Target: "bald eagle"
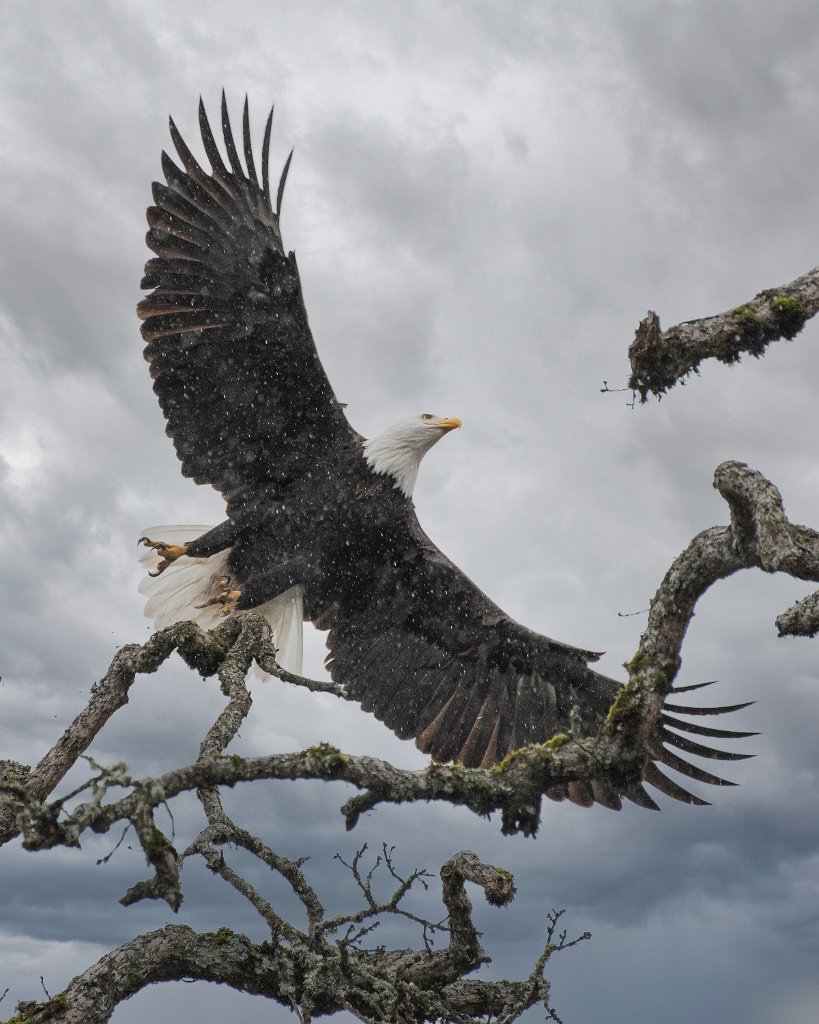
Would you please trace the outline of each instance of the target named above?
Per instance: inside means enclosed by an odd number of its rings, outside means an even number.
[[[225,498],[227,519],[216,527],[155,527],[141,538],[152,573],[141,586],[148,596],[146,611],[159,625],[190,618],[210,627],[224,615],[253,609],[270,617],[282,661],[299,670],[303,620],[327,632],[327,668],[351,700],[438,761],[488,767],[512,750],[570,730],[570,717],[587,735],[597,733],[621,685],[588,667],[599,656],[533,632],[506,615],[433,544],[420,527],[411,497],[422,456],[461,421],[424,412],[365,440],[351,427],[323,369],[310,331],[294,254],[285,252],[280,227],[281,202],[291,157],[286,161],[273,202],[268,171],[272,111],[266,122],[259,178],[252,150],[247,101],[244,106],[241,161],[222,94],[224,160],[200,100],[199,127],[211,170],[203,170],[170,120],[171,136],[182,167],[162,152],[165,183],[154,183],[147,244],[155,255],[147,262],[142,287],[152,291],[138,306],[153,384],[185,476],[216,487]],[[720,785],[724,781],[689,763],[668,748],[723,760],[741,757],[695,743],[681,732],[723,738],[750,734],[703,727],[672,716],[735,710],[667,706],[656,758],[692,779]],[[620,795],[607,784],[577,782],[551,791],[550,796],[620,808]],[[704,804],[650,762],[642,779],[674,798]],[[657,807],[641,784],[624,794],[642,806]]]

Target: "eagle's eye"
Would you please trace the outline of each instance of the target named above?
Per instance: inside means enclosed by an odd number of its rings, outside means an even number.
[[[423,413],[425,414],[422,414],[421,418],[426,421],[432,420],[434,418],[433,414],[427,413]]]

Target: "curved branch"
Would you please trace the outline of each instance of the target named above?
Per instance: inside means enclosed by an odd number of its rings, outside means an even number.
[[[450,944],[445,955],[458,961],[481,963],[489,959],[479,941],[479,936],[472,919],[472,905],[466,892],[465,881],[469,881],[482,887],[488,903],[497,906],[507,906],[513,899],[516,891],[513,876],[507,871],[481,863],[475,854],[469,851],[464,851],[452,857],[440,870],[443,890],[443,899],[449,912]]]
[[[759,358],[770,343],[782,339],[791,340],[800,332],[806,321],[819,312],[819,267],[785,285],[761,292],[748,302],[721,314],[685,322],[661,332],[658,315],[651,310],[638,327],[629,354],[631,373],[628,386],[638,394],[644,403],[650,393],[660,397],[673,386],[697,371],[702,360],[712,357],[729,364],[739,361],[743,353]]]
[[[760,473],[737,461],[728,461],[719,465],[715,471],[714,486],[730,506],[731,526],[714,527],[701,532],[671,566],[651,604],[647,628],[639,649],[673,676],[679,665],[680,649],[697,601],[711,585],[741,569],[758,568],[768,573],[783,572],[802,580],[819,581],[819,534],[810,528],[788,522],[779,490]]]
[[[292,964],[282,950],[268,944],[255,945],[248,939],[224,928],[214,933],[197,933],[186,926],[168,925],[163,928],[140,936],[105,955],[94,965],[71,982],[64,992],[44,1003],[20,1003],[17,1011],[24,1024],[45,1024],[50,1021],[65,1024],[106,1024],[118,1004],[151,984],[184,979],[205,980],[226,984],[238,991],[267,996],[290,1007],[294,984]]]

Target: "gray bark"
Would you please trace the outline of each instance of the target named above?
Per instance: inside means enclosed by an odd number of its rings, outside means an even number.
[[[703,359],[714,358],[729,364],[738,362],[743,354],[760,357],[770,343],[780,340],[791,340],[800,332],[806,321],[819,312],[819,267],[787,284],[761,292],[748,302],[720,314],[681,323],[662,332],[657,313],[650,311],[638,327],[629,354],[631,373],[628,385],[644,403],[650,393],[658,397],[696,372]]]

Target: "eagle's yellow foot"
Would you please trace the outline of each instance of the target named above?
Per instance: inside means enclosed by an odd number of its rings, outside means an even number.
[[[231,576],[221,576],[216,579],[217,592],[207,600],[204,604],[195,606],[198,608],[204,608],[214,605],[221,605],[223,615],[226,616],[235,611],[239,599],[242,593],[240,589],[231,588]]]
[[[186,546],[169,544],[165,542],[152,540],[146,537],[141,537],[138,542],[151,549],[161,556],[161,560],[157,566],[156,571],[147,573],[150,577],[155,577],[159,575],[175,561],[180,557],[186,555],[187,551]]]

